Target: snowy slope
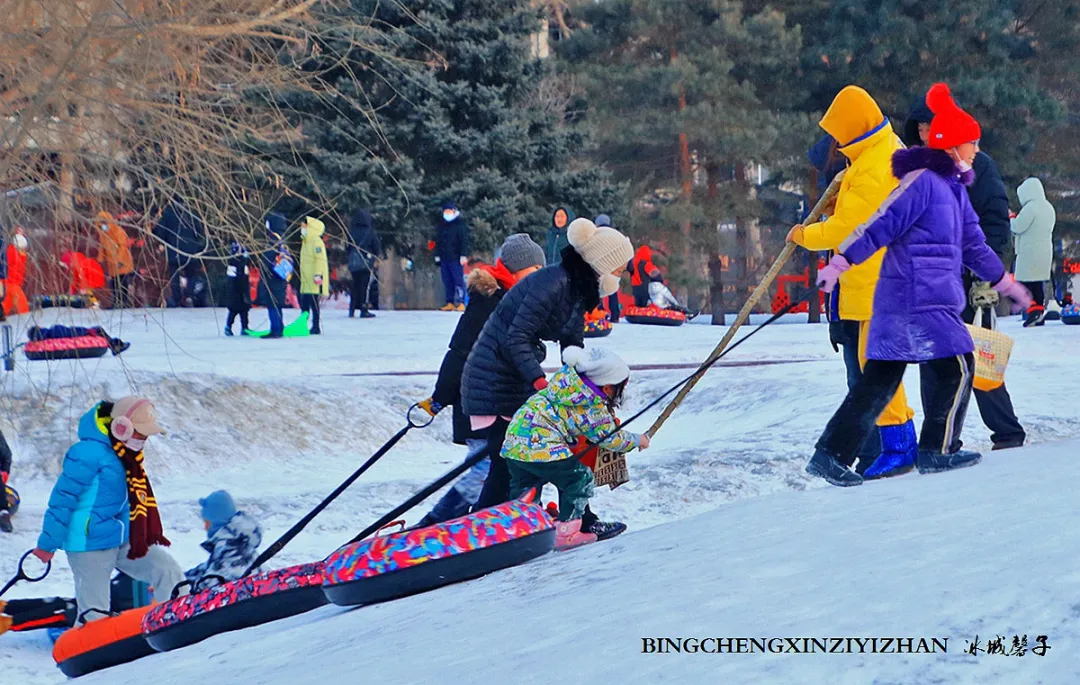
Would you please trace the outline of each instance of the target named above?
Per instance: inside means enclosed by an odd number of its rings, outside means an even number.
[[[222,337],[222,310],[123,313],[49,310],[36,323],[99,323],[134,343],[125,355],[81,362],[29,363],[20,357],[15,373],[0,374],[0,424],[16,452],[14,482],[25,497],[15,536],[0,536],[0,576],[9,577],[18,554],[33,545],[51,484],[79,416],[97,398],[137,391],[154,396],[171,435],[152,441],[146,457],[175,557],[186,567],[202,560],[197,544],[204,537],[195,499],[221,487],[231,490],[241,507],[259,518],[271,540],[302,516],[402,425],[404,409],[429,394],[457,314],[430,312],[381,312],[375,321],[347,320],[341,312],[328,313],[324,336],[287,342]],[[613,492],[599,491],[593,507],[606,518],[626,520],[634,531],[712,511],[725,503],[822,488],[802,472],[812,444],[844,393],[843,364],[828,345],[826,327],[804,325],[805,317],[792,316],[766,330],[728,357],[732,361],[813,360],[780,365],[719,368],[710,373],[661,431],[648,452],[631,457],[632,482]],[[318,558],[459,461],[464,451],[450,444],[450,416],[441,416],[430,428],[412,433],[277,557],[281,566]],[[1024,331],[1013,318],[1002,327],[1018,339],[1008,379],[1018,413],[1036,444],[1080,435],[1073,385],[1080,361],[1064,351],[1075,348],[1080,329],[1056,324]],[[596,344],[614,348],[633,365],[697,362],[706,356],[726,329],[696,324],[673,329],[622,324]],[[0,635],[0,671],[27,685],[57,682],[43,635]],[[634,372],[624,417],[688,374],[686,370]],[[18,586],[10,596],[70,593],[71,577],[62,555],[52,575],[38,586]],[[986,450],[990,440],[973,407],[964,441]],[[765,526],[787,525],[763,512],[757,527],[736,526],[741,535],[757,536]],[[423,620],[453,625],[454,618],[429,615]],[[716,565],[724,560],[719,546],[710,557]],[[414,521],[427,510],[421,505],[407,517]],[[392,375],[402,370],[432,375]],[[553,350],[546,365],[558,363]]]
[[[1080,681],[1079,574],[1073,569],[1080,534],[1067,484],[1080,477],[1075,441],[994,456],[976,468],[959,473],[907,477],[851,490],[821,489],[744,500],[692,519],[631,533],[610,542],[546,558],[469,583],[382,605],[351,610],[329,607],[276,624],[213,638],[202,644],[87,677],[85,684],[125,684],[378,682],[383,684],[502,683],[811,683],[1066,684]],[[642,637],[948,637],[948,654],[665,654],[641,654]],[[1047,635],[1051,650],[1043,657],[965,656],[966,641],[978,634],[981,643],[993,635]]]

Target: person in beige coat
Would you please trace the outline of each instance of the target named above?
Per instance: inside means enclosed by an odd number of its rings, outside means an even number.
[[[1046,198],[1044,187],[1038,178],[1030,177],[1019,186],[1017,191],[1021,207],[1019,214],[1011,220],[1011,230],[1014,236],[1016,256],[1015,279],[1023,284],[1032,293],[1033,301],[1027,311],[1024,326],[1042,325],[1045,314],[1045,302],[1044,283],[1050,279],[1053,259],[1052,237],[1056,221],[1056,213],[1053,206]]]

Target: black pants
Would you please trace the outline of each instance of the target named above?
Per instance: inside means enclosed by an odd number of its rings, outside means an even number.
[[[1034,304],[1041,306],[1045,306],[1045,290],[1044,288],[1045,282],[1041,281],[1035,282],[1027,281],[1022,283],[1031,293]]]
[[[477,511],[509,501],[510,497],[510,477],[509,470],[505,461],[501,456],[501,450],[509,424],[503,417],[497,417],[495,423],[486,430],[487,446],[490,463],[490,469],[479,497],[472,510]]]
[[[919,449],[946,454],[954,452],[960,448],[960,436],[970,398],[974,371],[974,356],[970,354],[933,360],[919,364],[922,381],[922,403],[925,416],[919,439]],[[895,394],[902,381],[908,362],[869,360],[864,367],[862,377],[849,392],[843,403],[829,422],[816,447],[825,451],[838,461],[847,464],[852,463],[874,426],[878,417]]]
[[[619,322],[621,314],[618,293],[611,295],[608,299],[608,308],[610,321],[613,323]]]
[[[647,307],[650,303],[649,290],[647,282],[646,284],[632,286],[634,300],[635,300],[635,307]]]
[[[320,325],[320,311],[319,296],[315,294],[300,294],[300,304],[302,312],[311,312],[311,329],[312,333],[316,333],[321,332]]]
[[[847,385],[849,392],[853,389],[863,375],[859,359],[858,349],[859,345],[859,321],[854,321],[843,320],[830,323],[830,340],[841,348],[846,369]],[[879,428],[875,425],[870,429],[867,439],[857,453],[859,461],[855,470],[860,473],[866,470],[881,453],[881,441]],[[854,462],[844,464],[850,467]]]
[[[994,444],[1022,444],[1026,438],[1026,432],[1016,415],[1007,387],[1004,384],[997,389],[986,392],[975,389],[974,394],[983,423],[991,432],[991,439]],[[988,310],[984,310],[982,320],[977,324],[985,328],[992,328],[992,313]],[[964,310],[963,317],[966,323],[974,323],[975,311],[969,307]],[[965,281],[965,287],[969,287],[968,281]]]
[[[249,321],[248,317],[249,313],[249,309],[234,310],[230,308],[227,315],[226,328],[231,329],[236,318],[239,317],[241,325],[241,331],[249,330]]]
[[[110,285],[113,297],[113,301],[112,308],[117,309],[133,306],[131,298],[131,282],[133,277],[133,273],[129,273],[113,277],[110,281]]]
[[[360,271],[352,271],[352,285],[350,295],[350,302],[349,311],[351,317],[357,309],[363,312],[368,311],[370,299],[371,271],[365,269]]]
[[[200,263],[192,258],[181,264],[170,264],[169,297],[166,302],[168,307],[183,307],[184,299],[191,297],[193,307],[205,307],[207,303],[207,292],[204,271]],[[181,286],[181,276],[187,280],[186,288]]]

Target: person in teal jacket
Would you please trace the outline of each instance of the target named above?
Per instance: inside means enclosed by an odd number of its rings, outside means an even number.
[[[152,585],[159,597],[168,597],[176,585],[184,581],[183,570],[164,548],[170,542],[164,537],[154,493],[143,467],[143,447],[150,436],[164,432],[157,422],[153,405],[147,398],[126,397],[114,402],[100,402],[81,418],[78,428],[79,441],[68,450],[63,462],[62,472],[53,488],[34,555],[44,562],[49,562],[57,550],[64,549],[74,577],[76,601],[80,618],[87,622],[105,617],[110,606],[110,579],[114,569]]]

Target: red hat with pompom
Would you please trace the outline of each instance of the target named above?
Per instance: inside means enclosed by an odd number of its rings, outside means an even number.
[[[954,100],[946,83],[935,83],[926,95],[926,105],[934,114],[930,130],[928,146],[935,149],[946,150],[967,143],[978,141],[981,137],[981,127],[973,117],[958,106]]]

